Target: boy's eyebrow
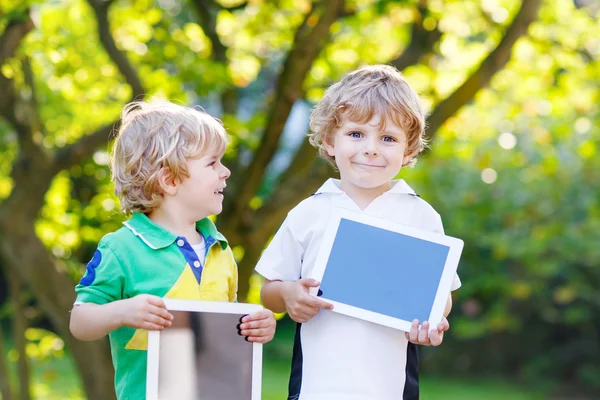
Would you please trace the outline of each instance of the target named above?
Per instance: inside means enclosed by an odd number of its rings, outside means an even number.
[[[405,132],[404,131],[400,129],[396,130],[397,129],[391,130],[387,129],[382,132],[385,134],[386,134],[394,136],[405,136]]]
[[[362,129],[366,126],[372,127],[374,128],[378,128],[378,126],[376,125],[367,124],[359,123],[352,121],[347,121],[347,126],[345,127],[347,130],[358,129]],[[406,135],[405,131],[404,130],[400,128],[396,129],[390,129],[388,128],[384,130],[383,129],[382,133],[388,135],[399,137],[405,137]]]

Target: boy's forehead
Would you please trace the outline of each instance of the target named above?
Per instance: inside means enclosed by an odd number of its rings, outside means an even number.
[[[224,154],[224,152],[219,149],[214,148],[212,149],[206,149],[199,152],[194,158],[222,158]]]

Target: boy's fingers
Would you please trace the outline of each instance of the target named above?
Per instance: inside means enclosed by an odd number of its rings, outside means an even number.
[[[431,330],[429,338],[432,346],[437,346],[441,344],[443,339],[443,333],[441,333],[437,330],[433,329],[434,330]]]
[[[324,309],[331,310],[333,309],[333,305],[323,300],[317,298],[313,296],[309,296],[311,297],[306,300],[306,305],[319,309]]]
[[[428,321],[424,321],[426,322],[423,322],[421,329],[418,334],[418,341],[422,343],[427,343],[428,341],[429,325]]]
[[[263,319],[259,320],[256,320],[244,322],[240,325],[241,330],[248,329],[265,328],[270,326],[274,324],[268,319]]]
[[[445,318],[443,318],[442,322],[439,323],[437,327],[437,330],[441,332],[449,330],[450,326],[448,320]]]
[[[149,312],[154,315],[158,316],[167,320],[172,321],[173,319],[173,315],[166,310],[166,309],[155,306],[151,306]]]
[[[160,317],[162,316],[154,315],[150,314],[145,320],[149,323],[156,325],[167,327],[171,325],[171,321],[167,319]]]
[[[266,336],[267,337],[261,336],[246,336],[246,341],[254,343],[263,343],[263,344],[268,342],[272,339],[270,337]]]
[[[158,324],[150,322],[144,322],[141,327],[141,329],[144,329],[150,331],[155,331],[164,330],[165,326],[161,325],[163,324]]]
[[[148,295],[146,298],[148,303],[161,308],[166,309],[166,307],[162,298],[158,297],[159,296]]]
[[[261,320],[270,319],[270,316],[271,318],[273,314],[268,310],[261,310],[245,316],[241,319],[241,323],[257,320]]]
[[[271,329],[265,328],[262,328],[258,329],[246,329],[241,331],[242,336],[257,337],[267,337],[272,336],[273,332]]]
[[[411,328],[408,335],[408,339],[412,342],[414,342],[418,341],[418,329],[419,321],[416,319],[412,321]]]
[[[308,321],[313,315],[309,315],[305,312],[298,312],[297,314],[296,312],[293,316],[294,321],[301,323],[304,323]]]

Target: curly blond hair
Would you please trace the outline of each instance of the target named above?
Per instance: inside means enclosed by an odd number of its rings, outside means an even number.
[[[368,122],[376,115],[386,115],[398,126],[404,130],[407,142],[406,155],[411,155],[411,159],[406,165],[411,166],[415,164],[417,155],[426,148],[427,142],[424,136],[425,124],[425,117],[419,96],[396,68],[386,65],[372,65],[362,67],[344,76],[342,80],[334,84],[327,89],[323,97],[311,112],[309,140],[311,144],[317,148],[320,155],[336,168],[335,159],[328,155],[325,144],[333,144],[333,134],[343,123],[344,119],[363,124]],[[385,129],[385,118],[381,118],[379,129]]]
[[[188,177],[187,160],[191,158],[200,157],[210,151],[220,154],[224,153],[229,140],[221,122],[202,111],[178,105],[162,100],[156,100],[151,102],[137,101],[127,104],[121,113],[121,125],[118,131],[111,155],[112,177],[115,187],[115,193],[120,201],[121,209],[126,213],[137,212],[148,213],[160,206],[163,196],[158,180],[160,173],[165,170],[178,182]]]

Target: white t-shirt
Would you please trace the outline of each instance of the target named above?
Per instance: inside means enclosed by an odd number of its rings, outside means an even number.
[[[191,246],[194,251],[198,257],[199,260],[202,266],[205,262],[206,250],[206,244],[204,239],[201,234],[201,243],[192,245]]]
[[[298,325],[294,347],[289,400],[405,400],[418,398],[418,358],[416,346],[407,341],[404,332],[326,310],[320,310],[318,314],[306,323]],[[339,180],[329,179],[315,194],[299,204],[290,212],[257,264],[256,271],[269,280],[295,281],[303,277],[311,277],[314,265],[329,216],[334,207],[341,207],[421,229],[443,233],[443,228],[440,216],[428,203],[423,200],[402,180],[392,182],[392,188],[374,200],[363,212],[346,193],[339,189]],[[451,290],[457,289],[462,284],[456,275]]]

